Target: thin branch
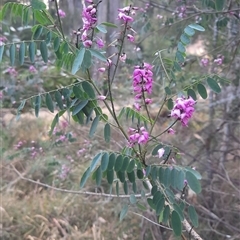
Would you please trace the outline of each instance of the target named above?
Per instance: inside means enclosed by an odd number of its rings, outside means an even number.
[[[173,229],[165,226],[157,223],[146,217],[145,216],[132,211],[129,211],[133,214],[139,216],[142,218],[143,218],[148,221],[155,225],[159,226],[160,227],[168,230],[173,231]]]
[[[38,185],[51,189],[61,192],[69,193],[72,194],[85,195],[89,195],[102,197],[117,198],[128,198],[131,196],[129,195],[116,195],[114,194],[98,193],[86,191],[80,191],[70,190],[59,188],[37,181],[27,178],[23,176],[22,175],[12,164],[10,164],[15,172],[21,179]],[[135,195],[136,198],[140,198],[142,197],[141,194],[139,194]],[[150,196],[151,194],[152,193],[147,193],[146,196]]]

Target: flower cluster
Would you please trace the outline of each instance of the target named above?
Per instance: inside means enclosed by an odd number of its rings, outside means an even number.
[[[145,63],[141,66],[136,66],[133,73],[133,90],[136,95],[135,96],[135,101],[136,101],[134,105],[137,110],[139,111],[141,107],[141,106],[139,103],[139,102],[143,97],[145,101],[145,104],[149,104],[152,103],[152,100],[148,98],[145,98],[144,92],[145,93],[146,91],[149,95],[150,94],[152,93],[153,79],[153,74],[152,70],[153,66],[147,63]]]
[[[144,127],[142,127],[139,129],[129,128],[128,132],[129,136],[129,145],[131,148],[134,144],[138,143],[139,144],[144,144],[148,142],[149,138],[149,134]]]
[[[81,38],[84,47],[91,47],[93,43],[91,37],[90,38],[92,30],[97,21],[97,9],[95,3],[94,5],[92,1],[85,1],[91,4],[90,5],[83,9],[82,16],[83,23],[83,27],[81,30],[82,33]],[[78,35],[81,32],[77,32]],[[99,45],[102,45],[102,41],[101,44]]]
[[[207,58],[202,58],[201,60],[201,64],[203,67],[207,67],[209,64],[209,59]]]
[[[194,106],[196,102],[190,97],[187,99],[186,99],[182,97],[181,98],[177,98],[174,106],[171,112],[171,117],[173,117],[179,120],[181,120],[183,126],[187,126],[189,119],[191,118],[194,111]]]
[[[215,60],[214,58],[214,63],[215,63],[220,66],[221,65],[222,65],[224,58],[224,56],[220,55],[219,54]]]

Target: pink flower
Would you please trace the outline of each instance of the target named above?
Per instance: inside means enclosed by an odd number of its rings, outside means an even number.
[[[162,19],[163,17],[163,16],[158,14],[156,17],[158,19]]]
[[[99,48],[103,48],[104,47],[104,43],[102,39],[98,38],[96,42],[98,47]]]
[[[59,9],[58,11],[60,18],[65,18],[66,16],[66,14],[63,10]]]
[[[0,100],[4,99],[3,98],[3,91],[0,91]]]
[[[141,105],[140,104],[135,102],[134,104],[134,108],[138,111],[142,110],[141,109]]]
[[[192,116],[194,111],[194,106],[196,102],[190,97],[188,99],[182,98],[177,98],[174,106],[171,112],[171,117],[173,117],[177,119],[181,120],[183,126],[187,126],[187,124],[189,120]]]
[[[164,154],[165,151],[164,148],[160,148],[158,151],[158,157],[161,158]]]
[[[134,42],[135,39],[134,36],[133,36],[129,34],[128,33],[127,38],[130,42]]]
[[[102,101],[106,99],[106,96],[100,95],[96,98],[99,100],[103,100]]]
[[[87,150],[84,148],[81,149],[77,151],[77,155],[79,156]]]
[[[131,148],[134,144],[138,143],[139,144],[146,144],[148,142],[149,138],[149,134],[144,127],[141,127],[141,128],[137,130],[138,129],[129,128],[129,129],[128,133],[130,134],[129,139],[129,146],[131,146]]]
[[[62,128],[66,129],[64,128],[67,128],[69,124],[68,121],[63,121],[61,122]]]
[[[32,64],[29,68],[29,72],[32,73],[37,73],[37,70]]]
[[[16,77],[17,77],[18,73],[15,69],[16,68],[10,67],[9,67],[6,72],[8,72],[11,76]]]
[[[84,47],[91,47],[92,45],[92,41],[91,40],[87,40],[83,42]]]
[[[118,17],[118,19],[120,19],[124,21],[125,23],[130,22],[134,21],[133,20],[133,18],[127,15],[122,12],[119,12]]]
[[[168,128],[168,133],[171,134],[175,134],[175,129],[174,131],[171,127],[169,130]]]
[[[216,63],[218,65],[222,65],[224,58],[225,57],[221,55],[217,55],[219,56],[215,59],[214,58],[214,63]]]
[[[99,72],[103,73],[104,71],[105,73],[106,68],[102,67],[103,68],[99,68],[98,71]]]
[[[119,59],[121,60],[119,61],[125,62],[126,61],[126,57],[127,57],[125,53],[122,53]]]
[[[152,103],[152,99],[147,98],[146,100],[145,98],[145,103],[147,104],[151,104]]]
[[[209,64],[209,59],[208,58],[205,58],[201,59],[201,64],[203,67],[207,67]]]

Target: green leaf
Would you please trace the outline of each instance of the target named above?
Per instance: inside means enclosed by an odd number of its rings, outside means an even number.
[[[107,180],[110,185],[113,183],[114,177],[114,171],[112,170],[108,170],[107,173]]]
[[[163,213],[163,221],[162,219],[163,223],[167,223],[169,218],[170,212],[170,208],[168,204],[167,206],[165,206]]]
[[[130,197],[130,203],[132,204],[136,204],[137,200],[134,194],[131,194]]]
[[[54,129],[59,120],[59,114],[57,113],[54,118],[51,124],[51,128],[49,132],[50,137],[51,136]]]
[[[171,95],[171,89],[169,87],[165,87],[165,92],[167,95]]]
[[[36,10],[45,10],[46,8],[45,2],[44,4],[42,1],[38,0],[31,0],[31,7]]]
[[[163,194],[159,191],[157,189],[157,191],[153,193],[153,191],[151,191],[153,196],[153,203],[155,206],[162,197],[163,199]]]
[[[97,156],[96,154],[92,161],[90,167],[90,172],[93,172],[97,165],[100,161],[102,157],[102,153],[98,153]]]
[[[171,223],[173,230],[174,234],[177,236],[181,236],[182,230],[182,224],[178,213],[174,210],[172,213],[171,219]]]
[[[102,177],[102,173],[101,166],[99,166],[96,171],[96,182],[97,186],[100,186],[101,184]]]
[[[46,64],[48,61],[48,51],[47,46],[45,41],[42,41],[40,44],[40,49],[41,55],[43,59],[43,60]]]
[[[147,210],[147,208],[141,204],[140,203],[136,203],[136,205],[140,210],[145,211]]]
[[[108,27],[118,28],[118,26],[112,23],[108,22],[104,22],[100,24]]]
[[[92,138],[96,131],[100,118],[99,114],[98,116],[95,117],[92,123],[89,133],[89,137]]]
[[[124,181],[123,186],[124,192],[127,196],[128,192],[128,186],[127,181]]]
[[[180,72],[182,69],[180,65],[178,65],[180,64],[175,61],[174,62],[174,68],[175,70]]]
[[[35,60],[35,42],[31,42],[29,45],[29,54],[30,60],[33,64]]]
[[[87,100],[83,100],[85,101],[82,101],[74,107],[73,111],[72,112],[72,116],[76,115],[77,114],[87,105],[89,101]]]
[[[167,105],[168,109],[171,110],[172,110],[174,105],[173,102],[172,98],[170,98],[169,100],[168,98]]]
[[[154,195],[155,195],[158,190],[158,186],[156,185],[154,185],[151,190],[151,194]]]
[[[54,40],[53,44],[54,48],[54,52],[57,52],[59,48],[60,44],[60,40],[59,37],[56,37]]]
[[[108,170],[107,169],[109,161],[109,154],[106,152],[105,152],[102,157],[101,160],[101,167],[102,171]]]
[[[117,176],[122,183],[126,182],[125,181],[125,172],[119,171],[117,172]]]
[[[102,24],[100,24],[96,26],[96,29],[103,33],[107,33],[107,31],[104,25]]]
[[[35,97],[35,102],[34,106],[35,110],[35,116],[38,117],[40,108],[41,106],[41,96],[39,95]]]
[[[78,87],[80,86],[75,86],[77,85],[73,86],[73,92],[76,98],[80,99],[84,99],[83,94],[84,96],[84,92]]]
[[[190,205],[188,208],[188,215],[190,219],[190,220],[192,223],[194,227],[198,227],[198,216],[194,207]]]
[[[91,51],[92,56],[96,57],[97,58],[102,61],[105,61],[106,63],[107,60],[105,56],[101,53],[98,51],[93,49],[89,49],[90,53]]]
[[[15,44],[11,44],[9,51],[10,53],[10,62],[11,66],[14,66],[15,58]]]
[[[137,193],[137,187],[136,182],[133,182],[132,185],[132,189],[135,194]]]
[[[25,44],[23,41],[20,45],[19,52],[19,59],[20,65],[23,65],[25,56]]]
[[[127,175],[130,182],[133,183],[135,182],[135,172],[133,171],[131,172],[127,172]]]
[[[121,168],[123,163],[123,159],[122,155],[118,155],[118,157],[116,159],[114,169],[116,172],[120,171]]]
[[[91,172],[90,167],[84,172],[84,173],[81,179],[80,184],[80,188],[84,188],[83,187],[85,184],[90,175]]]
[[[225,5],[225,0],[216,0],[215,2],[216,6],[216,10],[218,11],[222,11]]]
[[[120,221],[122,221],[127,214],[128,210],[128,205],[127,204],[123,205],[123,206],[120,213]]]
[[[193,36],[195,34],[195,30],[192,28],[188,26],[184,29],[184,32],[189,36]]]
[[[82,82],[82,87],[83,89],[88,95],[91,99],[95,99],[96,98],[95,93],[91,85],[91,84],[86,81]]]
[[[81,48],[77,53],[77,55],[74,60],[71,73],[73,74],[73,75],[77,73],[77,72],[80,68],[82,64],[84,57],[85,52],[85,48]]]
[[[186,45],[190,44],[190,40],[188,36],[189,35],[187,35],[183,33],[180,38],[181,42],[185,45]]]
[[[207,82],[209,86],[214,92],[219,93],[221,92],[221,89],[217,82],[212,78],[208,77],[207,80]]]
[[[109,158],[109,161],[107,169],[110,170],[112,170],[114,168],[115,162],[116,160],[115,155],[116,154],[112,153]]]
[[[53,114],[54,112],[54,106],[51,95],[48,93],[46,95],[46,99],[45,99],[47,107]]]
[[[46,36],[45,42],[47,43],[45,44],[49,44],[52,38],[52,33],[53,32],[49,31]]]
[[[155,210],[156,208],[156,207],[153,202],[152,198],[147,198],[147,202],[151,208]]]
[[[196,94],[194,90],[192,89],[188,89],[187,91],[187,95],[191,97],[195,100],[197,100]]]
[[[188,167],[184,168],[188,171],[189,171],[193,174],[194,174],[197,179],[200,180],[202,179],[202,177],[200,173],[194,169],[190,167]]]
[[[205,29],[201,26],[197,24],[193,23],[195,24],[191,24],[187,26],[198,31],[205,31]]]
[[[119,183],[120,182],[116,181],[116,193],[118,197],[119,195]]]
[[[111,130],[110,126],[107,122],[104,128],[104,138],[107,143],[109,143],[110,142]]]
[[[41,36],[43,29],[44,28],[40,25],[39,25],[35,28],[33,28],[34,32],[33,33],[33,39],[35,39],[35,40],[39,38]]]
[[[208,96],[207,91],[204,85],[202,84],[198,84],[197,87],[198,92],[203,99],[206,99]]]
[[[183,42],[178,42],[177,48],[179,52],[185,53],[186,52],[186,48],[185,47],[182,43]]]
[[[160,214],[162,211],[164,207],[165,203],[165,198],[163,197],[157,202],[156,207],[156,215],[160,215]]]
[[[201,191],[201,186],[199,181],[193,173],[189,171],[187,171],[186,174],[186,179],[188,183],[188,184],[192,190],[196,193],[200,193]]]
[[[181,52],[177,51],[176,54],[176,58],[178,62],[183,63],[185,61],[184,57]]]
[[[162,182],[167,188],[170,184],[171,170],[168,168],[167,167],[164,171],[164,172],[163,182]]]
[[[4,51],[4,45],[1,45],[0,48],[0,61],[1,63],[2,59]]]
[[[138,179],[143,179],[144,177],[143,170],[139,169],[137,171],[137,175]]]
[[[83,64],[82,66],[87,69],[89,69],[91,67],[92,63],[92,57],[91,53],[87,48],[84,55]]]
[[[176,186],[181,192],[183,190],[184,184],[185,174],[181,169],[178,173],[177,178],[177,182]]]
[[[63,103],[62,100],[62,96],[60,92],[58,91],[56,91],[55,94],[55,99],[57,103],[59,108],[62,110],[64,109]]]
[[[185,220],[184,219],[184,217],[182,209],[176,204],[173,205],[174,210],[178,213],[179,216],[181,221]]]
[[[132,172],[135,166],[135,161],[133,158],[133,161],[132,159],[128,165],[127,171],[128,173]]]
[[[129,164],[129,160],[130,161],[128,157],[124,157],[123,162],[121,169],[121,171],[125,172],[126,171]]]
[[[153,166],[151,169],[151,176],[153,181],[155,181],[157,179],[158,175],[158,170],[156,166]]]

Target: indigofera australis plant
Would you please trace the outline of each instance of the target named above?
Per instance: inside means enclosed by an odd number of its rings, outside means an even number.
[[[114,24],[106,22],[99,24],[97,20],[99,4],[103,1],[96,1],[86,0],[82,15],[82,26],[73,32],[76,38],[74,44],[65,36],[62,27],[62,22],[66,15],[58,6],[55,0],[56,16],[52,16],[42,1],[32,0],[30,5],[12,2],[6,3],[1,11],[1,19],[5,18],[9,12],[15,17],[21,17],[23,25],[33,24],[32,31],[32,38],[27,41],[0,44],[0,60],[10,57],[10,66],[14,67],[16,57],[20,66],[27,60],[34,65],[36,60],[35,55],[38,48],[44,62],[55,65],[66,70],[76,77],[77,81],[73,84],[25,99],[20,104],[18,110],[19,116],[27,101],[32,101],[37,118],[42,104],[52,112],[57,112],[51,125],[50,135],[64,113],[68,112],[76,123],[90,125],[89,136],[93,138],[100,122],[105,123],[103,135],[106,142],[111,142],[111,130],[119,131],[125,139],[125,145],[118,152],[106,150],[97,153],[84,173],[79,184],[82,189],[91,175],[95,180],[97,186],[101,186],[102,179],[106,179],[111,190],[115,191],[115,195],[111,193],[89,193],[82,191],[73,191],[78,194],[92,194],[111,197],[129,198],[129,202],[124,204],[120,213],[120,220],[124,219],[130,207],[134,205],[143,210],[146,204],[154,211],[157,217],[159,226],[166,227],[176,235],[184,237],[185,233],[195,239],[202,239],[193,228],[198,228],[198,216],[194,207],[185,200],[185,191],[189,187],[197,194],[201,192],[200,174],[192,168],[179,165],[174,160],[170,162],[171,153],[178,154],[178,148],[164,142],[164,134],[175,134],[174,126],[180,122],[183,128],[187,127],[194,113],[197,102],[195,88],[203,99],[207,99],[207,92],[204,83],[206,82],[213,91],[220,92],[216,75],[203,76],[190,85],[180,91],[176,89],[177,73],[182,71],[182,65],[186,57],[186,45],[190,44],[191,37],[198,31],[203,32],[204,28],[200,25],[195,23],[190,24],[184,28],[178,42],[176,54],[168,67],[165,67],[162,57],[163,50],[157,51],[153,63],[142,61],[132,67],[132,89],[129,89],[129,95],[134,94],[134,102],[133,107],[124,107],[117,113],[113,88],[120,64],[125,64],[127,57],[127,53],[123,51],[124,45],[134,44],[136,32],[132,25],[139,10],[137,6],[127,6],[118,10],[117,18],[121,29],[116,40],[116,53],[112,56],[105,56],[104,47],[107,47],[99,34],[108,34],[107,28],[111,27],[116,28]],[[160,66],[167,81],[163,87],[165,91],[156,117],[152,118],[150,105],[155,102],[151,96],[155,85],[154,74],[155,68]],[[106,75],[107,83],[107,93],[103,95],[96,82],[92,68],[98,61],[102,62],[97,72]],[[166,104],[169,110],[169,126],[160,132],[154,131],[157,122]],[[104,102],[109,114],[104,113],[99,105],[99,101]],[[128,127],[120,121],[124,117],[133,122]],[[54,60],[49,58],[50,53],[54,56]],[[24,180],[34,181],[23,177]],[[148,159],[154,159],[154,163]],[[65,192],[73,192],[66,189]]]

